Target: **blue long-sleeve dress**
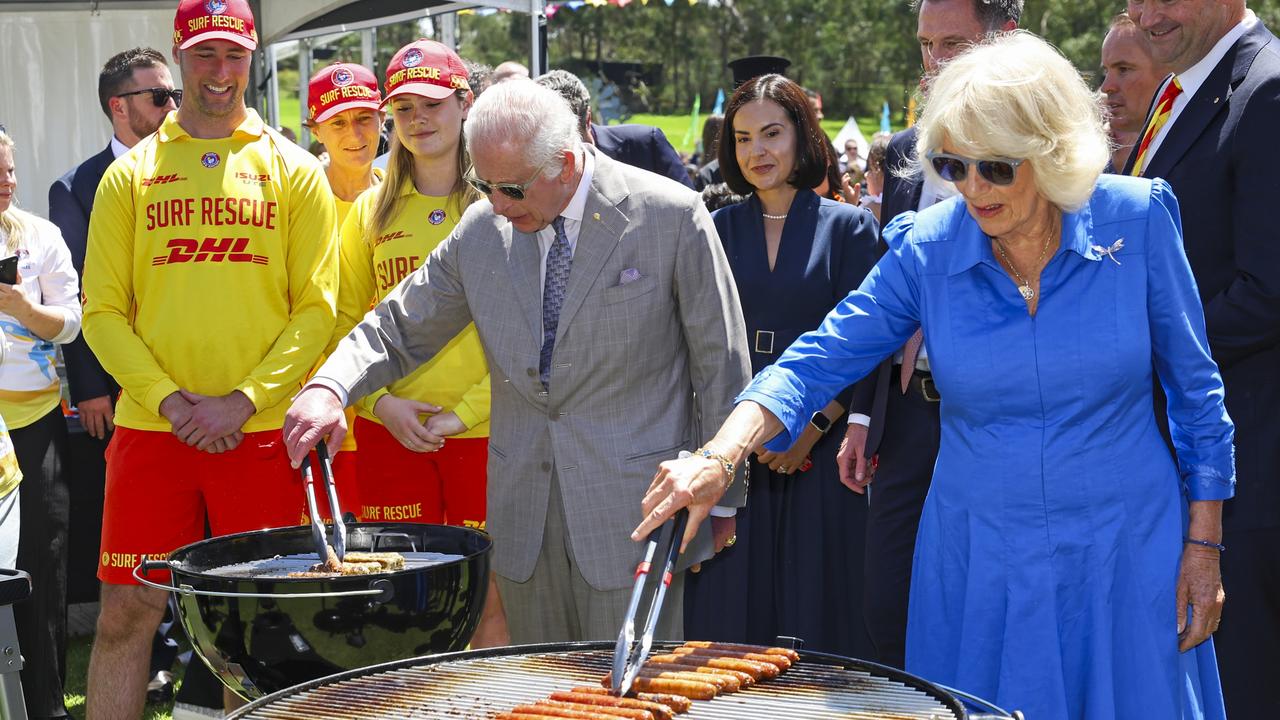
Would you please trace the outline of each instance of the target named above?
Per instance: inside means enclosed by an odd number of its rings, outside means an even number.
[[[941,445],[916,544],[907,635],[907,670],[978,695],[1037,720],[1224,717],[1212,640],[1179,654],[1174,600],[1189,500],[1221,500],[1234,493],[1233,427],[1223,406],[1223,384],[1210,354],[1194,280],[1182,250],[1177,201],[1165,182],[1103,175],[1086,207],[1064,215],[1060,246],[1042,273],[1038,314],[1030,317],[1014,283],[998,264],[987,238],[958,198],[894,221],[884,232],[890,249],[860,287],[828,315],[818,330],[801,337],[739,397],[767,407],[787,428],[767,446],[783,449],[812,413],[923,325],[932,371],[941,395]],[[1158,379],[1166,393],[1176,464],[1156,427],[1152,384]]]
[[[802,638],[805,648],[865,658],[872,650],[862,611],[863,560],[867,507],[865,496],[851,492],[839,482],[836,454],[846,427],[841,419],[810,449],[811,468],[790,475],[774,472],[751,456],[747,506],[738,512],[736,527],[737,543],[704,564],[702,572],[688,576],[685,591],[685,634],[692,639],[773,644],[780,635]],[[753,373],[769,365],[800,335],[817,327],[829,311],[860,284],[878,257],[875,218],[863,209],[821,198],[811,190],[798,190],[786,215],[774,268],[769,268],[761,205],[756,195],[712,215],[731,267],[745,319]]]

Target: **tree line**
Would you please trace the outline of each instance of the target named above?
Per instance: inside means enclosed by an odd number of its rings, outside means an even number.
[[[915,37],[915,17],[906,0],[721,0],[716,4],[678,0],[669,6],[663,2],[631,3],[625,7],[585,5],[575,11],[562,6],[548,22],[548,53],[551,67],[563,67],[584,77],[607,75],[620,79],[619,90],[631,113],[687,113],[696,95],[701,97],[702,113],[710,111],[718,89],[731,91],[731,75],[725,64],[735,57],[758,54],[782,55],[793,61],[787,76],[822,95],[828,117],[877,115],[887,100],[899,125],[920,75],[920,53]],[[1126,8],[1120,0],[1027,0],[1021,25],[1053,42],[1096,86],[1101,42],[1112,17]],[[491,65],[510,59],[525,60],[529,52],[529,17],[514,12],[488,15],[459,15],[458,50],[464,57]],[[417,25],[407,23],[378,30],[378,59],[381,68],[398,47],[418,36]],[[1253,0],[1248,5],[1274,31],[1280,28],[1280,0]]]

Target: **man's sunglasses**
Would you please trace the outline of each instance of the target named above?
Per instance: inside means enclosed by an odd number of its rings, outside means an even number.
[[[526,196],[526,191],[540,178],[546,165],[538,169],[530,180],[524,183],[491,183],[478,178],[474,173],[474,167],[469,168],[464,178],[467,183],[479,193],[487,197],[495,191],[500,191],[514,201],[523,201]]]
[[[151,99],[155,107],[163,107],[171,97],[176,107],[180,106],[183,98],[183,89],[171,89],[159,87],[154,87],[120,94],[114,97],[124,97],[149,93],[151,94]]]
[[[1006,186],[1015,182],[1016,170],[1025,161],[1020,159],[997,158],[993,159],[973,159],[944,152],[930,152],[926,156],[941,179],[955,183],[962,182],[966,177],[970,166],[976,166],[979,175],[987,181],[997,186]]]

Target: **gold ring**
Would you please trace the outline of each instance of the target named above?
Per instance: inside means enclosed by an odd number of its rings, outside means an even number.
[[[736,534],[729,537],[724,543],[724,547],[730,547],[735,544],[737,539]]]

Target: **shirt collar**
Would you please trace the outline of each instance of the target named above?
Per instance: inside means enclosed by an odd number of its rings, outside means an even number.
[[[157,131],[159,140],[164,143],[192,136],[178,123],[178,112],[172,110],[167,116]],[[265,131],[265,125],[256,111],[252,108],[247,108],[247,115],[240,125],[232,131],[231,137],[244,136],[255,138],[261,137]]]
[[[111,139],[110,146],[114,158],[118,158],[122,155],[128,152],[130,148],[121,141],[115,136],[113,135]]]
[[[1210,50],[1201,60],[1184,72],[1176,76],[1183,90],[1183,94],[1188,98],[1194,97],[1196,93],[1207,79],[1209,75],[1231,48],[1248,30],[1252,29],[1258,21],[1252,10],[1246,10],[1245,18],[1228,31]]]
[[[954,206],[951,211],[961,213],[960,226],[956,235],[958,241],[957,248],[950,265],[949,275],[960,274],[979,264],[984,263],[996,268],[1000,267],[991,249],[991,241],[961,202],[950,201]],[[1066,251],[1075,252],[1084,259],[1098,261],[1101,256],[1090,241],[1093,235],[1092,219],[1090,205],[1086,205],[1078,211],[1063,213],[1060,248],[1054,255]]]
[[[562,218],[581,223],[584,215],[588,192],[593,178],[595,161],[592,153],[584,149],[582,155],[584,159],[582,176],[573,196],[565,209],[559,214]]]

